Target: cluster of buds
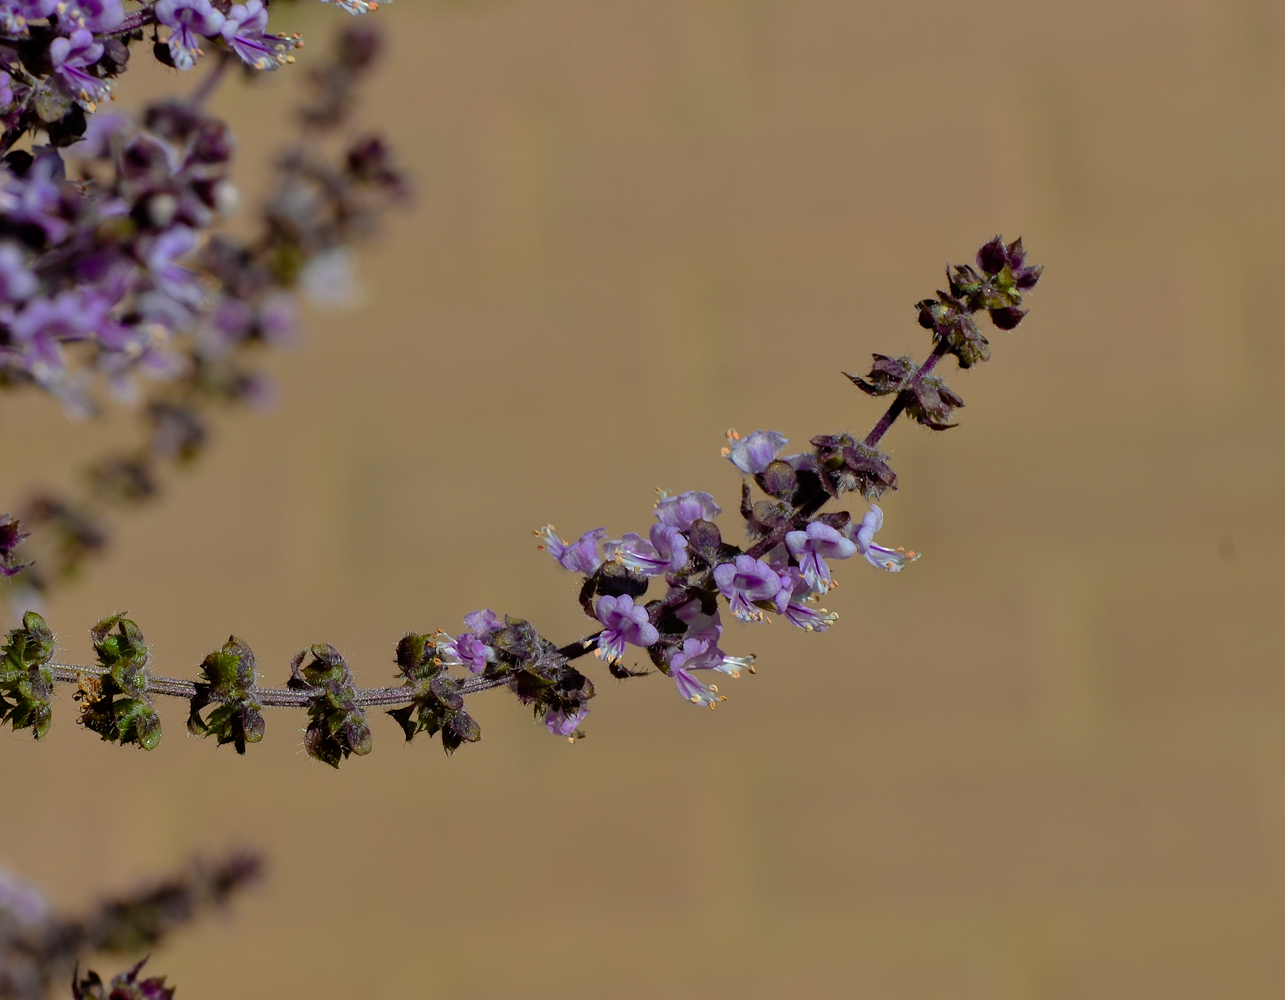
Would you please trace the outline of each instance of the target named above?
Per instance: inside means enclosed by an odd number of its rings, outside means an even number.
[[[915,552],[876,543],[884,513],[874,501],[897,486],[897,478],[877,444],[903,411],[934,431],[960,399],[930,370],[963,342],[952,338],[980,310],[998,311],[1006,324],[1040,272],[1025,265],[1020,242],[1008,247],[998,236],[978,253],[979,272],[956,267],[962,286],[938,297],[958,304],[950,328],[934,329],[934,351],[923,364],[878,354],[867,378],[849,378],[870,395],[893,395],[892,404],[863,441],[845,433],[816,436],[807,450],[787,454],[788,439],[778,431],[729,432],[722,454],[740,475],[744,544],[729,542],[716,522],[723,510],[708,491],[661,492],[646,536],[633,531],[612,539],[605,528],[593,528],[568,543],[548,525],[536,532],[542,547],[564,570],[580,575],[579,602],[596,631],[562,647],[539,633],[530,622],[483,608],[468,615],[462,632],[407,633],[396,646],[397,685],[385,688],[359,689],[344,657],[331,645],[315,644],[295,656],[285,688],[259,688],[254,652],[235,636],[205,659],[197,683],[151,676],[147,645],[136,624],[117,614],[90,630],[100,663],[92,668],[54,664],[54,640],[44,620],[32,611],[11,634],[0,661],[0,717],[43,736],[48,727],[53,682],[77,682],[85,700],[80,722],[112,741],[152,749],[161,735],[151,696],[172,695],[190,700],[189,732],[233,744],[240,753],[264,736],[263,708],[293,706],[308,711],[302,746],[310,756],[333,766],[373,748],[367,708],[386,707],[409,741],[421,733],[438,734],[448,754],[481,737],[480,727],[464,705],[468,695],[506,687],[556,735],[577,739],[596,687],[572,662],[592,652],[617,679],[650,672],[626,661],[632,649],[673,682],[682,699],[711,709],[724,699],[716,681],[754,671],[754,657],[724,652],[724,619],[761,625],[777,615],[807,633],[832,629],[839,615],[816,605],[835,586],[834,565],[859,556],[873,568],[897,573],[919,557]],[[851,493],[866,504],[856,513],[821,509]],[[648,600],[653,582],[664,591]]]

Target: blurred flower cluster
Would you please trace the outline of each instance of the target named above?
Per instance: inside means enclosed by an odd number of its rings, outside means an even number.
[[[23,520],[42,559],[24,579],[27,590],[46,589],[107,543],[103,507],[149,499],[158,493],[162,465],[195,457],[209,441],[208,411],[218,404],[270,405],[274,389],[257,360],[264,349],[289,345],[297,327],[297,292],[333,302],[337,289],[351,288],[350,247],[375,229],[383,207],[406,196],[407,185],[382,137],[351,130],[358,86],[377,62],[382,43],[375,30],[356,24],[341,33],[330,55],[305,74],[306,94],[296,116],[298,136],[272,163],[272,188],[245,239],[224,229],[239,200],[230,176],[235,140],[227,124],[203,110],[204,99],[231,65],[241,64],[250,76],[276,68],[302,40],[266,32],[267,10],[259,0],[242,5],[208,0],[160,0],[127,12],[118,0],[63,2],[0,0],[0,121],[4,126],[0,172],[0,389],[29,387],[53,394],[73,416],[93,414],[112,401],[137,407],[144,421],[144,440],[93,464],[84,496],[38,492],[24,505]],[[192,96],[156,101],[135,115],[97,107],[147,31],[157,38],[156,57],[187,70],[203,48],[219,51],[208,74]],[[354,13],[374,5],[345,4]]]
[[[150,950],[176,930],[211,911],[224,908],[233,897],[260,878],[263,863],[257,855],[241,852],[220,858],[196,861],[164,878],[106,898],[82,914],[58,914],[42,893],[0,868],[0,1000],[43,1000],[56,985],[62,996],[78,960],[89,953],[136,955]],[[77,983],[77,996],[134,996],[129,993],[95,992],[93,976]]]

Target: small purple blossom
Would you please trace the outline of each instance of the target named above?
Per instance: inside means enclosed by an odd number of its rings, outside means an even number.
[[[596,572],[604,560],[599,550],[599,542],[607,537],[606,528],[598,528],[585,532],[576,542],[569,544],[557,536],[552,525],[546,525],[534,533],[544,541],[540,548],[548,552],[564,568],[570,571],[591,575]]]
[[[23,178],[12,181],[5,189],[6,200],[5,213],[9,219],[40,228],[48,242],[57,243],[64,239],[70,230],[70,226],[61,216],[63,184],[66,175],[63,161],[56,151],[47,147],[37,149],[34,161]]]
[[[682,647],[674,652],[669,663],[669,675],[675,682],[680,696],[696,705],[714,707],[716,703],[725,699],[719,694],[716,685],[706,685],[696,679],[690,671],[697,669],[712,669],[709,660],[722,661],[722,654],[711,640],[689,638],[683,641]]]
[[[604,548],[608,559],[612,559],[631,570],[650,576],[657,576],[682,570],[688,560],[688,545],[686,537],[676,528],[659,523],[651,526],[649,542],[634,532],[626,533],[619,541],[607,542]]]
[[[786,536],[786,545],[791,555],[798,559],[802,576],[814,590],[824,594],[830,587],[831,577],[826,559],[848,559],[858,551],[857,545],[831,526],[818,521],[808,523],[805,531],[791,531]]]
[[[714,580],[723,596],[728,600],[730,609],[737,618],[746,621],[763,621],[763,612],[753,607],[753,602],[771,600],[781,588],[780,577],[765,561],[743,554],[737,556],[734,562],[719,564],[713,571]]]
[[[837,621],[838,613],[829,613],[823,608],[816,610],[808,606],[816,601],[816,593],[797,567],[790,567],[781,574],[782,587],[775,598],[778,612],[784,615],[792,624],[807,631],[825,631]]]
[[[171,58],[176,68],[186,72],[192,68],[199,53],[201,38],[219,35],[226,19],[208,0],[159,0],[154,9],[157,22],[172,29],[168,44]]]
[[[721,509],[709,493],[698,491],[687,491],[674,497],[663,492],[655,507],[655,516],[660,523],[684,531],[688,531],[696,520],[712,521],[721,513]]]
[[[27,265],[25,256],[19,247],[11,243],[1,243],[0,248],[0,300],[11,305],[24,301],[34,294],[38,287],[38,282],[34,274]]]
[[[883,525],[883,512],[878,506],[872,504],[870,509],[860,522],[849,522],[843,532],[856,546],[857,551],[864,556],[875,567],[897,573],[909,563],[919,559],[919,554],[902,548],[892,549],[874,544],[873,538]]]
[[[174,301],[190,307],[198,306],[205,297],[205,293],[195,272],[176,263],[177,259],[191,254],[197,247],[197,237],[195,231],[183,226],[175,226],[160,234],[147,251],[146,264],[156,283],[158,289]]]
[[[605,631],[599,635],[596,655],[609,662],[617,661],[623,656],[626,643],[646,648],[659,640],[659,631],[650,623],[647,609],[634,604],[633,598],[628,595],[599,597],[594,607],[596,619],[604,626]]]
[[[124,20],[124,12],[120,0],[74,0],[67,10],[67,16],[92,32],[101,34],[112,31]]]
[[[233,5],[227,15],[221,30],[222,37],[232,50],[247,64],[259,70],[274,70],[286,61],[285,51],[295,47],[296,39],[264,33],[268,22],[268,14],[262,0],[249,0],[246,4]]]
[[[51,299],[34,299],[9,323],[12,340],[21,352],[28,370],[37,381],[45,385],[56,384],[65,371],[60,344],[90,338],[104,319],[107,305],[100,297],[88,292],[64,292]]]
[[[773,461],[788,442],[788,439],[778,432],[757,430],[746,438],[741,438],[734,430],[727,433],[729,447],[723,449],[723,455],[744,473],[752,475],[762,472]]]
[[[6,0],[5,5],[19,16],[28,21],[49,17],[56,9],[59,0]]]
[[[471,612],[464,616],[463,621],[468,628],[481,638],[488,638],[503,627],[503,622],[491,609],[487,608]]]
[[[98,62],[104,51],[103,45],[95,40],[91,31],[82,27],[73,31],[69,37],[57,37],[49,45],[49,59],[54,69],[73,93],[94,101],[101,100],[111,88],[108,82],[88,73],[87,69]]]
[[[498,653],[486,642],[503,624],[491,609],[483,609],[469,613],[463,620],[470,630],[453,638],[448,637],[436,641],[436,654],[449,664],[466,666],[473,673],[484,672],[487,663],[498,661]]]
[[[33,887],[23,882],[5,870],[0,869],[0,914],[8,918],[22,928],[39,926],[49,918],[50,907],[44,895]]]
[[[590,709],[582,707],[573,714],[569,715],[559,710],[551,710],[546,713],[545,720],[546,727],[551,734],[569,738],[573,736],[579,725],[589,713]]]

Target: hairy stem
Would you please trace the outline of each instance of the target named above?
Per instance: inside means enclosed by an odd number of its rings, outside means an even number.
[[[864,444],[869,447],[875,447],[887,432],[904,409],[907,390],[912,390],[918,386],[924,377],[931,373],[937,363],[947,352],[948,343],[943,339],[938,341],[933,351],[913,377],[905,390],[898,392],[892,404],[864,440]]]
[[[304,708],[325,691],[320,688],[293,689],[289,688],[259,688],[254,691],[254,699],[264,707]],[[356,689],[354,702],[361,707],[391,707],[413,703],[412,689],[400,686],[364,689]],[[176,678],[148,676],[147,694],[192,700],[197,694],[195,682]],[[101,678],[109,672],[106,668],[51,663],[54,681],[76,684],[87,678]],[[508,677],[469,677],[460,681],[459,688],[461,695],[468,695],[504,685],[508,682]]]
[[[156,19],[154,11],[150,5],[129,15],[109,34],[117,36],[125,35],[154,23]]]

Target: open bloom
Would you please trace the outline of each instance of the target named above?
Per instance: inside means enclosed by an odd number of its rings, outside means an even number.
[[[688,560],[688,545],[686,537],[676,528],[659,523],[652,526],[649,541],[643,539],[635,532],[626,533],[621,540],[605,543],[606,558],[613,559],[631,570],[651,577],[682,570]]]
[[[69,37],[57,37],[49,45],[49,59],[54,69],[73,93],[95,101],[101,99],[109,90],[108,82],[87,72],[88,68],[98,62],[104,51],[103,45],[95,40],[90,30],[82,27],[73,31]]]
[[[810,587],[823,594],[830,588],[831,576],[826,559],[848,559],[858,551],[857,545],[834,528],[821,522],[814,521],[809,523],[804,531],[791,531],[786,536],[786,545],[791,555],[799,561],[800,571]]]
[[[546,727],[551,734],[566,737],[571,737],[579,725],[589,713],[589,708],[581,708],[574,713],[568,714],[559,710],[551,710],[546,713],[545,719]]]
[[[733,431],[728,432],[729,447],[723,449],[723,454],[742,472],[752,475],[762,472],[773,461],[788,442],[788,439],[776,431],[757,430],[746,438],[742,438]]]
[[[844,529],[845,536],[854,542],[858,551],[874,566],[892,572],[898,572],[909,563],[919,558],[919,554],[899,548],[895,550],[874,544],[873,539],[883,524],[883,513],[877,505],[872,506],[860,522],[850,522]]]
[[[154,9],[157,22],[172,29],[168,44],[171,58],[176,68],[186,71],[192,68],[200,51],[201,38],[219,35],[225,21],[225,16],[211,4],[210,0],[159,0]]]
[[[552,525],[546,525],[534,533],[544,541],[540,548],[546,551],[566,569],[575,572],[591,575],[601,566],[604,560],[599,550],[599,542],[607,536],[606,528],[596,528],[584,533],[576,542],[569,544],[557,536]]]
[[[498,661],[498,653],[486,642],[503,624],[489,608],[467,614],[463,620],[470,630],[452,638],[439,639],[436,644],[437,655],[446,663],[466,666],[472,673],[481,673],[489,662]]]
[[[274,70],[281,64],[287,61],[286,50],[296,47],[296,39],[264,33],[268,22],[268,14],[262,0],[248,0],[247,4],[234,4],[230,9],[222,26],[221,35],[234,52],[247,64],[259,70]]]
[[[698,491],[687,491],[674,497],[663,492],[655,507],[655,516],[660,523],[683,531],[689,530],[697,519],[711,521],[721,513],[721,509],[709,493]]]
[[[714,580],[723,596],[728,600],[730,609],[736,617],[746,621],[763,621],[763,613],[752,606],[754,602],[771,600],[781,588],[780,577],[765,561],[743,554],[737,556],[734,562],[719,564],[713,571]]]
[[[722,655],[713,640],[689,638],[672,655],[669,662],[669,675],[675,682],[679,693],[684,699],[700,706],[713,707],[716,703],[725,699],[718,693],[716,685],[704,685],[690,672],[699,669],[712,669],[711,661],[721,662]]]
[[[645,648],[659,640],[659,631],[650,623],[647,609],[634,604],[633,598],[628,595],[599,597],[595,605],[595,616],[606,630],[599,635],[596,655],[609,662],[619,660],[623,655],[627,643]]]
[[[17,245],[6,242],[0,244],[0,302],[9,303],[21,302],[35,293],[38,287],[38,282],[34,274],[27,265],[25,255]]]
[[[838,617],[837,613],[829,613],[823,608],[817,610],[809,606],[816,601],[816,593],[797,567],[790,567],[781,573],[782,586],[775,599],[778,612],[784,615],[792,624],[807,631],[824,631],[834,624]]]

